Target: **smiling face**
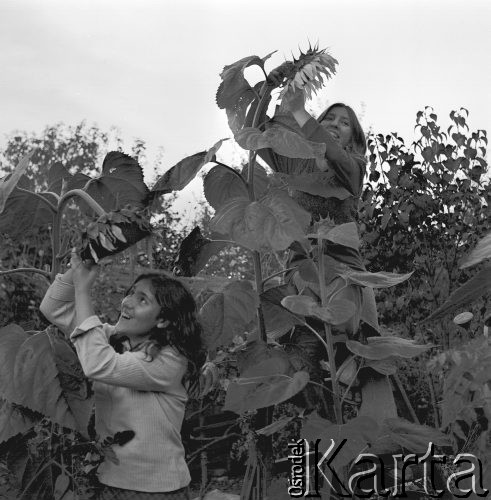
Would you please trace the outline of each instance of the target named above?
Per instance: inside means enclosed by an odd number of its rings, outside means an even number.
[[[155,292],[150,280],[142,279],[132,286],[128,293],[123,300],[121,306],[121,314],[119,319],[115,326],[115,333],[119,336],[125,335],[131,340],[136,340],[140,341],[144,340],[155,326],[164,327],[164,320],[159,317],[161,308],[155,296]]]
[[[350,118],[347,109],[340,106],[336,106],[329,110],[329,111],[319,124],[326,129],[339,144],[344,148],[352,141],[352,130]]]

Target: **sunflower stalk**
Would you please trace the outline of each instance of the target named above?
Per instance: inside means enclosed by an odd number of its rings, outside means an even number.
[[[268,87],[267,80],[265,80],[260,91],[261,98],[256,109],[253,119],[252,127],[257,127],[261,115],[261,111],[268,103],[272,89]],[[253,258],[256,289],[259,296],[263,293],[264,285],[262,274],[261,259],[259,251],[253,251]],[[255,201],[254,180],[254,169],[257,153],[254,151],[249,151],[249,162],[248,177],[247,181],[249,198],[251,202]],[[262,341],[267,343],[267,334],[261,305],[259,304],[257,313],[258,317],[259,334]]]
[[[342,425],[343,423],[341,404],[341,397],[337,377],[337,370],[335,362],[334,346],[332,336],[330,324],[324,323],[325,338],[327,349],[328,360],[331,374],[331,379],[333,396],[334,410],[337,425]],[[325,272],[323,254],[323,240],[321,236],[318,239],[318,248],[320,249],[319,268],[319,282],[321,298],[321,305],[326,308],[327,304],[327,290],[325,280]]]
[[[51,270],[51,281],[53,281],[60,269],[61,261],[61,257],[59,254],[61,246],[61,226],[63,210],[71,198],[78,197],[84,200],[98,215],[102,215],[106,213],[104,209],[86,192],[80,189],[73,189],[64,194],[59,200],[53,223],[52,243],[53,247],[53,254]]]

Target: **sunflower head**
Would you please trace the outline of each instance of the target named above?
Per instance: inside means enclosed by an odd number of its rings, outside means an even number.
[[[306,95],[309,99],[322,88],[326,81],[335,74],[338,61],[326,52],[326,49],[319,49],[317,45],[313,47],[309,46],[309,49],[305,53],[301,52],[298,58],[294,58],[291,67],[291,72],[287,77],[282,91],[280,95],[282,97],[289,89],[294,90],[297,88],[305,91]]]

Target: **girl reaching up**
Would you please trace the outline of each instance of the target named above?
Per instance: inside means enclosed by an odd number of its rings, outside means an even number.
[[[90,296],[91,289],[97,276],[97,267],[89,261],[82,261],[78,254],[72,253],[70,269],[62,275],[58,275],[43,299],[41,310],[48,320],[69,336],[75,347],[85,375],[94,382],[96,432],[102,439],[124,431],[134,431],[134,437],[124,445],[112,445],[118,461],[105,461],[99,466],[98,475],[101,484],[100,499],[151,499],[182,500],[189,499],[188,485],[190,477],[180,433],[189,394],[197,391],[201,369],[205,360],[201,339],[201,327],[196,316],[196,304],[191,294],[180,281],[160,274],[143,274],[135,280],[121,303],[121,314],[115,326],[104,323],[96,316]]]

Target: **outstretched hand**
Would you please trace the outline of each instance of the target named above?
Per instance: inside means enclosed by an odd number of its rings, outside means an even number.
[[[80,291],[90,291],[98,275],[98,266],[93,261],[89,260],[82,261],[81,257],[74,249],[71,254],[70,267],[72,271],[72,277],[75,288]]]
[[[281,108],[293,114],[297,112],[305,111],[305,94],[303,90],[299,89],[294,90],[290,88],[283,96],[281,102]]]

